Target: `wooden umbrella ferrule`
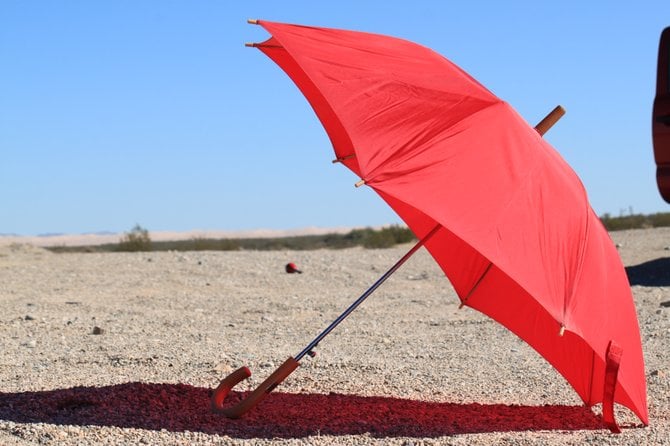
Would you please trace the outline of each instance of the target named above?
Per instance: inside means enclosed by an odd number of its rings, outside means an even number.
[[[564,336],[565,330],[565,326],[563,325],[561,325],[559,332],[559,336]]]
[[[564,108],[560,105],[558,105],[541,121],[535,126],[535,130],[542,136],[566,113]]]
[[[246,44],[245,42],[245,47],[255,47],[258,45],[255,43],[247,42]]]
[[[247,19],[247,23],[250,24],[258,25],[259,24],[259,20],[255,19]]]
[[[362,186],[366,184],[366,181],[363,179],[361,179],[361,180],[356,183],[355,182],[355,187],[357,188]]]

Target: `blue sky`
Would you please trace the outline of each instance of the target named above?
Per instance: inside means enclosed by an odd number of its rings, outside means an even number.
[[[533,125],[559,103],[568,113],[546,136],[582,179],[597,214],[669,212],[656,190],[650,125],[659,35],[670,22],[667,0],[641,2],[585,1],[350,1],[328,2],[300,1],[59,1],[1,0],[0,11],[0,233],[31,235],[47,233],[122,232],[138,223],[152,231],[275,229],[379,225],[399,221],[373,191],[352,186],[358,180],[343,167],[331,164],[332,152],[327,136],[303,96],[279,68],[256,49],[246,48],[243,43],[267,39],[264,29],[245,23],[248,18],[359,30],[396,36],[428,46],[455,62],[516,109]]]

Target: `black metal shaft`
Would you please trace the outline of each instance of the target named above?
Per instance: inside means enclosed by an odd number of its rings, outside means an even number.
[[[441,226],[438,223],[430,232],[419,241],[399,260],[350,306],[305,348],[294,359],[299,362],[305,355],[310,353],[319,343],[325,337],[336,327],[368,297],[401,266],[419,249],[438,231]]]

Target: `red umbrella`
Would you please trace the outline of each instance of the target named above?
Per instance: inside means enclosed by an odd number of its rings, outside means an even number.
[[[627,406],[647,425],[646,388],[638,322],[629,283],[615,247],[590,206],[580,180],[558,153],[507,104],[454,64],[428,48],[401,39],[367,33],[258,21],[273,37],[256,46],[284,70],[307,98],[331,139],[337,160],[361,178],[361,182],[376,191],[397,213],[421,241],[414,249],[424,245],[440,266],[458,294],[462,304],[490,316],[528,343],[563,375],[589,407],[603,402],[603,419],[612,430],[617,430],[613,415],[613,402]],[[297,363],[330,329],[295,358],[289,358],[259,389],[259,394],[267,393],[297,367]],[[249,370],[228,378],[215,394],[213,405],[218,410],[231,385],[243,378]]]

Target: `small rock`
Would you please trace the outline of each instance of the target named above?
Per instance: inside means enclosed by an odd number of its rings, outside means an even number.
[[[658,377],[657,376],[662,378],[665,377],[666,373],[664,371],[658,370],[654,370],[650,372],[650,376],[654,377]]]
[[[24,320],[29,321],[35,320],[35,317],[34,317],[30,315],[26,315],[24,318]]]
[[[95,335],[100,335],[104,334],[104,330],[101,328],[97,326],[95,326],[92,331],[92,334]]]
[[[224,362],[220,362],[214,367],[214,371],[220,373],[226,374],[230,373],[233,369],[232,368],[229,364]]]

